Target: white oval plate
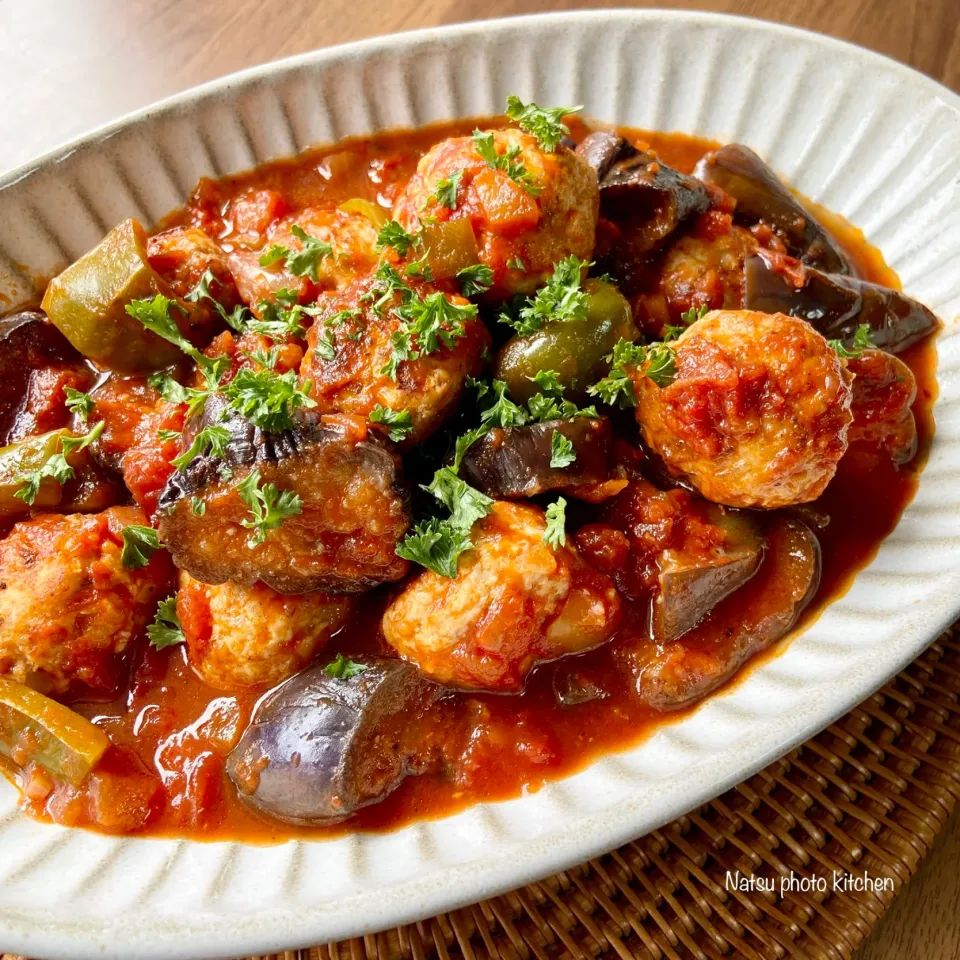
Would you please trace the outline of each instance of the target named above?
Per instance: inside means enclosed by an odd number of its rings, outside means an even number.
[[[960,98],[930,80],[885,58],[822,37],[760,22],[703,14],[621,11],[529,17],[417,32],[326,50],[226,78],[122,120],[21,169],[0,182],[0,291],[25,293],[28,281],[15,264],[48,274],[88,249],[119,219],[132,215],[150,223],[183,201],[200,175],[228,173],[341,136],[456,117],[497,113],[511,91],[544,104],[584,103],[588,114],[607,121],[746,142],[765,156],[800,190],[860,225],[898,271],[908,292],[934,308],[948,324],[940,345],[938,436],[917,497],[875,560],[848,592],[779,656],[633,750],[603,758],[580,773],[524,797],[409,826],[394,833],[264,847],[110,837],[34,823],[18,813],[13,790],[0,788],[0,946],[43,957],[196,958],[256,953],[336,939],[384,928],[471,902],[559,870],[636,837],[723,791],[833,721],[915,657],[960,610],[960,340],[950,335],[960,306]]]

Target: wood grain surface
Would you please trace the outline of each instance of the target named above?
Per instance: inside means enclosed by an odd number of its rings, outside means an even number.
[[[644,6],[706,10],[752,16],[818,30],[863,45],[911,65],[960,91],[960,0],[704,0],[698,3],[669,0],[653,3],[587,2],[583,0],[363,0],[286,0],[282,3],[241,0],[0,0],[0,89],[3,93],[0,173],[84,131],[155,100],[232,71],[320,47],[391,32],[497,16],[586,7]],[[960,960],[960,812],[956,813],[919,872],[858,953],[858,960]]]

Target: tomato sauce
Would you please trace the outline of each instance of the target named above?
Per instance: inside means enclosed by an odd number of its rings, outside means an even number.
[[[188,666],[182,646],[156,652],[143,641],[133,646],[129,661],[129,681],[112,701],[78,701],[71,705],[103,728],[114,743],[97,783],[105,798],[98,818],[81,792],[66,792],[47,804],[24,798],[30,812],[73,825],[199,839],[274,843],[296,835],[315,837],[360,830],[391,830],[417,819],[440,817],[477,802],[515,797],[579,770],[600,755],[633,747],[661,724],[675,721],[690,711],[659,713],[640,703],[623,682],[606,687],[606,697],[572,706],[559,706],[554,690],[574,669],[579,677],[615,676],[614,660],[621,637],[647,630],[646,610],[629,609],[619,637],[596,651],[538,668],[520,697],[461,693],[428,720],[421,732],[458,759],[456,768],[407,778],[391,796],[336,826],[313,830],[287,826],[256,816],[239,798],[225,774],[225,759],[244,729],[263,691],[221,693],[205,685]],[[218,181],[202,181],[186,206],[167,217],[161,226],[202,225],[228,250],[244,243],[275,216],[306,206],[332,206],[357,197],[389,207],[427,148],[445,136],[469,134],[476,122],[460,122],[349,140]],[[825,494],[802,511],[821,542],[823,566],[819,589],[800,620],[799,630],[848,589],[855,574],[869,562],[914,495],[933,433],[936,349],[929,340],[900,355],[917,376],[918,392],[913,408],[918,430],[918,453],[908,465],[896,467],[890,459],[854,449],[844,457]],[[378,625],[391,591],[383,588],[365,597],[347,626],[326,647],[329,654],[387,653]],[[867,279],[898,287],[897,278],[859,231],[835,215],[815,209]],[[687,173],[714,143],[678,134],[622,131],[648,145],[667,163]],[[119,801],[106,813],[120,783],[138,800],[128,818]],[[775,655],[790,639],[783,640],[761,657]],[[741,591],[760,590],[752,580]]]

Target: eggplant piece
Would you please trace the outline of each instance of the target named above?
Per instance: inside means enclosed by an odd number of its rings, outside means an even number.
[[[402,479],[400,459],[386,439],[369,430],[363,417],[306,413],[291,431],[269,434],[238,417],[221,418],[225,412],[222,397],[208,398],[204,412],[184,435],[184,444],[191,443],[191,433],[215,422],[231,433],[222,458],[204,454],[170,477],[158,500],[159,532],[176,565],[203,583],[218,584],[230,580],[248,587],[260,580],[282,594],[298,594],[320,589],[335,593],[361,592],[385,582],[401,579],[409,565],[394,552],[410,525],[409,493]],[[301,513],[286,518],[257,544],[250,538],[251,511],[236,488],[256,468],[262,489],[268,482],[301,498]]]
[[[705,212],[710,206],[710,199],[706,189],[701,182],[666,165],[651,154],[638,150],[624,138],[610,132],[596,132],[585,138],[575,152],[597,171],[601,203],[601,215],[616,222],[623,232],[624,254],[637,257],[659,248],[691,218]]]
[[[847,257],[822,225],[794,196],[773,171],[756,153],[741,144],[729,144],[701,158],[694,172],[701,181],[718,187],[736,200],[734,220],[746,226],[763,223],[775,231],[785,243],[790,254],[805,263],[830,273],[850,275],[853,270]]]
[[[659,593],[653,605],[652,626],[654,638],[660,644],[670,643],[690,631],[700,622],[725,598],[745,584],[757,571],[764,553],[764,541],[755,523],[742,514],[735,514],[711,504],[707,510],[709,521],[727,532],[727,541],[711,558],[692,557],[679,550],[665,550],[659,560]]]
[[[805,320],[830,339],[852,340],[859,325],[866,324],[870,327],[872,343],[888,353],[899,353],[939,328],[939,320],[927,307],[898,291],[852,277],[826,273],[785,258],[761,252],[747,259],[745,266],[744,308],[769,313],[782,313]]]
[[[583,418],[555,420],[504,429],[495,428],[471,446],[462,460],[461,473],[468,483],[495,499],[511,499],[534,496],[552,490],[582,485],[602,483],[609,478],[612,443],[612,431],[608,418]],[[576,459],[566,467],[551,467],[553,434],[559,434],[572,443]]]
[[[416,772],[416,717],[432,703],[441,688],[422,677],[417,669],[404,661],[384,658],[360,658],[365,670],[347,680],[329,676],[321,665],[303,671],[270,693],[258,706],[251,723],[228,758],[227,772],[242,798],[262,814],[289,823],[307,826],[335,822],[388,796],[408,774]]]
[[[701,700],[724,683],[750,658],[787,634],[815,593],[820,579],[820,547],[815,535],[796,518],[776,514],[764,531],[768,547],[758,571],[744,586],[718,605],[708,618],[683,637],[665,646],[647,638],[628,640],[615,651],[615,657],[631,683],[635,694],[647,705],[662,711],[681,709]]]
[[[7,443],[14,439],[22,439],[17,421],[34,372],[54,366],[58,367],[75,365],[79,369],[83,360],[62,334],[40,311],[26,310],[0,319],[0,443]],[[92,376],[81,374],[77,380],[92,382]],[[65,410],[63,422],[54,426],[65,426],[68,419]]]

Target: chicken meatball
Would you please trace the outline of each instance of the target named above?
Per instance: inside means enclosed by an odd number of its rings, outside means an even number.
[[[243,300],[255,307],[260,300],[273,301],[278,290],[290,290],[296,292],[301,303],[311,302],[323,290],[338,290],[373,269],[378,259],[376,248],[377,230],[368,218],[358,213],[347,213],[338,209],[307,208],[276,222],[268,229],[264,246],[257,250],[239,250],[229,255],[229,264]],[[314,255],[292,264],[279,247],[294,255],[304,253],[305,240],[294,233],[295,229],[329,247],[315,248]]]
[[[637,399],[636,417],[648,445],[660,456],[671,473],[686,480],[709,500],[730,506],[772,509],[810,501],[822,494],[847,446],[847,434],[851,421],[852,378],[829,343],[806,322],[783,315],[741,311],[713,311],[688,328],[674,344],[676,378],[663,388],[639,371],[632,376]]]
[[[111,689],[118,680],[117,660],[132,638],[153,618],[158,601],[168,592],[173,569],[166,551],[157,551],[144,568],[130,569],[122,564],[122,530],[130,524],[145,525],[147,520],[137,507],[114,507],[95,515],[46,515],[16,524],[0,545],[0,673],[42,689],[61,693],[75,680],[102,691]]]
[[[536,663],[599,646],[611,637],[619,622],[620,600],[610,578],[587,567],[572,544],[554,549],[542,539],[547,526],[543,512],[535,507],[497,501],[489,515],[474,526],[471,539],[474,547],[461,556],[457,578],[450,579],[429,571],[419,574],[389,606],[381,622],[386,641],[404,658],[416,664],[427,677],[451,686],[509,692],[521,692],[526,676]]]
[[[184,298],[196,288],[207,271],[211,271],[215,279],[210,284],[210,292],[226,309],[231,309],[239,303],[239,295],[228,265],[226,253],[203,231],[193,227],[176,227],[157,234],[149,238],[147,247],[150,264],[168,283],[177,296]]]
[[[345,621],[350,609],[350,599],[317,592],[292,598],[280,594],[261,583],[248,588],[229,582],[216,586],[204,584],[181,571],[177,599],[177,610],[186,639],[190,663],[201,677],[212,686],[223,689],[276,685],[306,665]]]
[[[682,324],[681,315],[692,309],[739,309],[743,304],[744,270],[745,259],[756,250],[757,242],[751,233],[742,228],[729,225],[722,216],[713,211],[700,218],[697,231],[676,241],[665,254],[654,291],[633,297],[632,303],[637,320],[644,329],[655,337],[661,336],[664,324]]]
[[[321,311],[307,335],[308,350],[301,367],[301,378],[308,382],[319,412],[339,412],[368,417],[376,405],[410,415],[413,429],[403,440],[410,447],[435,431],[459,402],[467,376],[479,374],[491,338],[476,309],[461,297],[441,293],[422,281],[406,278],[407,290],[392,293],[375,274],[352,285],[340,295],[320,299]],[[419,340],[411,345],[421,356],[391,365],[398,334],[406,327],[406,321],[399,313],[408,294],[421,306],[424,313],[443,326],[431,353]]]
[[[467,258],[487,264],[493,271],[493,284],[487,296],[504,299],[517,293],[530,294],[549,279],[555,263],[572,254],[587,260],[593,253],[600,196],[595,172],[585,161],[563,146],[551,153],[543,151],[535,138],[513,128],[467,137],[450,138],[439,142],[424,156],[394,207],[394,216],[409,231],[419,231],[422,222],[438,225],[467,219],[471,226],[476,253]],[[494,167],[479,151],[495,152],[499,159]],[[435,226],[428,226],[427,235],[437,232]]]
[[[916,451],[917,441],[916,425],[911,408],[917,392],[916,380],[910,368],[897,357],[879,350],[865,350],[861,356],[848,359],[845,367],[854,375],[852,404],[853,422],[849,432],[850,443],[861,442],[886,451],[896,464],[910,461]]]

